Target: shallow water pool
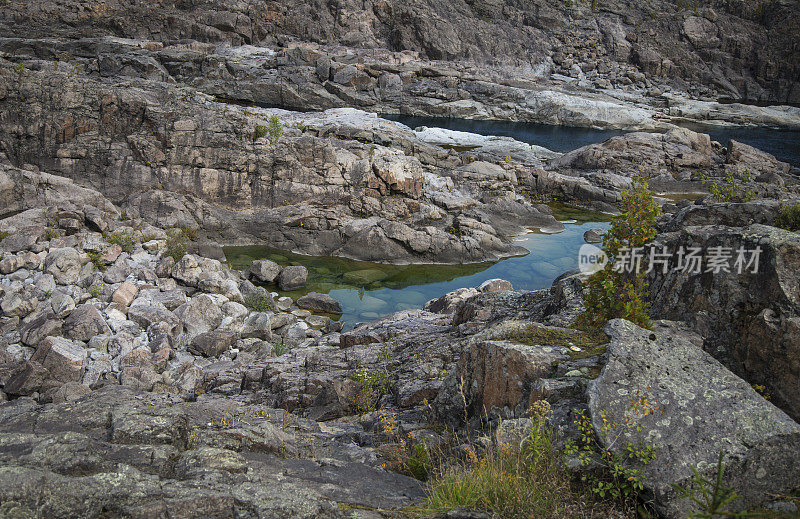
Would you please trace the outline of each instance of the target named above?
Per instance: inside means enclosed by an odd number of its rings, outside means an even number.
[[[266,258],[283,265],[303,265],[309,269],[308,285],[302,290],[279,293],[296,298],[310,291],[327,293],[342,304],[344,312],[341,318],[348,329],[358,322],[371,320],[402,310],[422,307],[426,302],[459,288],[474,287],[489,279],[502,278],[511,282],[516,289],[534,290],[549,287],[554,279],[566,271],[576,267],[578,250],[584,242],[583,233],[590,228],[608,228],[607,216],[563,207],[555,207],[556,214],[565,220],[565,231],[555,234],[544,234],[532,232],[517,238],[517,243],[529,250],[529,254],[496,262],[462,265],[389,265],[330,257],[305,256],[260,246],[236,247],[225,247],[225,253],[231,266],[238,269],[247,269],[253,260]],[[274,286],[267,287],[276,290]]]

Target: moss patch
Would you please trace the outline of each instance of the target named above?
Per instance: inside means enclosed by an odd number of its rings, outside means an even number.
[[[568,354],[572,360],[592,357],[604,353],[609,339],[601,330],[583,330],[549,327],[532,323],[520,328],[504,332],[497,338],[523,344],[562,347],[568,349]],[[569,348],[574,346],[579,347],[582,351],[574,351]]]

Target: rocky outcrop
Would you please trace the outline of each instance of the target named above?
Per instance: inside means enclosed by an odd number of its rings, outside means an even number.
[[[798,274],[800,270],[800,241],[798,234],[762,224],[747,225],[740,221],[740,227],[714,226],[688,226],[673,232],[659,235],[658,244],[676,252],[680,248],[701,247],[703,256],[707,258],[715,248],[722,247],[723,256],[730,254],[726,270],[709,269],[704,263],[700,273],[671,270],[665,274],[655,269],[651,276],[652,315],[689,322],[705,341],[704,348],[735,372],[752,383],[766,386],[779,404],[794,417],[800,416],[800,366],[798,362],[800,339],[800,301]],[[733,205],[722,205],[717,210],[739,210]],[[760,249],[757,266],[752,252]],[[738,264],[740,248],[744,251]]]
[[[691,12],[677,5],[660,1],[649,9],[612,0],[594,10],[591,5],[556,5],[539,0],[526,4],[503,3],[484,5],[455,1],[443,4],[427,0],[414,3],[349,0],[329,5],[302,0],[235,7],[219,1],[195,5],[159,5],[156,9],[144,2],[114,3],[98,9],[74,0],[52,7],[38,3],[8,6],[0,20],[8,53],[69,55],[85,69],[104,75],[121,75],[199,84],[210,93],[287,107],[323,109],[337,106],[372,105],[454,116],[486,113],[497,116],[515,93],[527,87],[534,98],[544,83],[581,91],[615,88],[641,91],[656,96],[671,86],[700,95],[781,103],[798,101],[797,65],[785,55],[797,30],[798,12],[793,3],[778,3],[760,8],[735,4],[716,5]],[[548,103],[537,110],[545,116],[554,114]],[[106,37],[97,44],[90,37]]]
[[[470,159],[418,141],[412,131],[354,110],[341,110],[311,117],[280,112],[284,126],[280,142],[274,145],[264,137],[254,138],[274,112],[212,102],[206,95],[182,96],[175,85],[153,82],[136,92],[123,83],[71,74],[46,67],[18,74],[7,62],[0,71],[9,86],[0,97],[15,126],[0,124],[0,142],[13,164],[33,164],[96,189],[123,206],[129,216],[143,218],[159,227],[180,227],[196,230],[200,237],[228,243],[260,243],[305,253],[404,263],[425,261],[440,263],[482,261],[521,253],[510,241],[527,226],[558,226],[545,207],[531,205],[517,190],[512,174],[478,201],[468,194],[479,187],[474,179],[449,174]],[[47,117],[33,117],[38,110],[52,114]],[[23,179],[7,181],[9,189]],[[469,204],[453,204],[458,199],[468,200]],[[402,150],[390,146],[394,142],[401,144]]]
[[[372,449],[352,445],[308,420],[298,419],[279,410],[241,400],[208,395],[195,402],[186,402],[171,394],[141,393],[126,387],[109,386],[68,403],[37,405],[29,398],[18,399],[0,408],[1,498],[6,509],[32,516],[62,517],[107,514],[126,516],[157,514],[177,517],[253,515],[267,517],[347,518],[341,507],[399,509],[419,503],[423,493],[419,481],[380,469]],[[52,488],[42,500],[34,490],[44,484]],[[331,423],[325,429],[335,431],[338,425]]]
[[[5,246],[0,261],[4,268],[0,282],[0,330],[2,353],[0,389],[11,397],[32,396],[41,402],[66,401],[106,385],[124,385],[147,391],[192,394],[197,391],[237,392],[253,362],[275,354],[274,340],[287,348],[340,329],[341,325],[295,306],[289,297],[280,311],[271,304],[277,295],[255,285],[217,260],[186,253],[176,259],[166,255],[168,233],[137,220],[120,221],[119,211],[99,193],[85,189],[76,191],[72,182],[63,181],[52,183],[54,205],[35,207],[1,220]],[[245,307],[243,293],[253,296],[260,306],[258,311]],[[24,180],[32,172],[22,171],[19,177]]]
[[[605,329],[612,339],[608,346],[608,360],[600,375],[589,387],[589,406],[594,426],[606,448],[624,456],[627,445],[649,445],[655,449],[655,460],[637,466],[644,474],[646,487],[653,492],[656,506],[664,517],[682,518],[695,509],[690,501],[678,495],[672,484],[688,486],[694,468],[713,481],[719,452],[723,451],[725,468],[724,482],[741,496],[731,505],[736,510],[752,508],[796,487],[800,477],[800,426],[758,394],[748,383],[734,375],[696,344],[702,340],[697,336],[685,338],[657,329],[653,332],[639,328],[627,321],[613,319]],[[619,424],[609,434],[604,426],[603,419]]]

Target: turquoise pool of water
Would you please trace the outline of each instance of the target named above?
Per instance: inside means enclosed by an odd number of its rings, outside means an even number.
[[[556,234],[543,234],[532,232],[517,238],[517,243],[529,250],[529,254],[496,262],[464,265],[415,265],[399,266],[349,260],[340,258],[305,256],[258,246],[224,248],[229,262],[234,268],[246,269],[253,260],[267,258],[284,265],[303,265],[309,269],[308,285],[302,290],[281,293],[295,298],[310,291],[327,293],[342,304],[344,312],[341,317],[347,329],[358,322],[372,320],[402,310],[422,307],[426,302],[459,288],[474,287],[489,279],[502,278],[511,282],[516,289],[534,290],[548,287],[556,277],[568,270],[576,267],[578,250],[584,242],[583,233],[590,228],[609,228],[604,215],[588,215],[561,207],[559,214],[568,219],[564,231]],[[267,286],[272,290],[276,290],[274,286]]]

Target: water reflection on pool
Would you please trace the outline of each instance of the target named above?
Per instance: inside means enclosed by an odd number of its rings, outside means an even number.
[[[303,290],[281,293],[295,298],[310,291],[328,293],[342,304],[344,312],[341,318],[349,328],[357,322],[375,319],[397,311],[422,307],[427,301],[459,288],[476,286],[488,279],[502,278],[511,282],[516,289],[532,290],[548,287],[557,276],[577,266],[577,253],[583,242],[583,233],[590,228],[608,228],[608,222],[579,220],[580,214],[575,214],[572,223],[567,223],[563,232],[549,235],[532,232],[518,238],[517,243],[531,251],[528,255],[496,262],[465,265],[418,265],[398,266],[348,260],[340,258],[303,256],[264,247],[225,247],[226,257],[234,268],[247,269],[252,260],[266,258],[283,265],[304,265],[310,270],[308,284]]]

